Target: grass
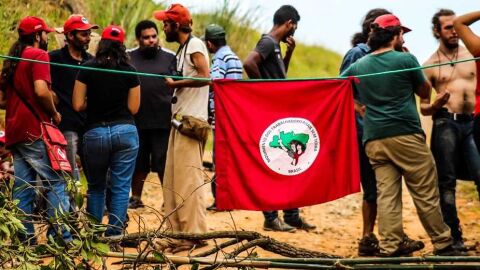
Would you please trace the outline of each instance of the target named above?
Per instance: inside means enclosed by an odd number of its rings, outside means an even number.
[[[223,0],[223,4],[218,9],[208,13],[193,14],[195,36],[202,36],[205,28],[208,24],[215,23],[221,25],[226,29],[228,43],[241,59],[245,59],[250,51],[254,48],[261,34],[255,30],[255,23],[260,15],[253,9],[240,13],[238,2]],[[134,32],[135,25],[142,19],[152,19],[153,10],[164,9],[165,5],[161,3],[158,4],[151,0],[82,0],[86,11],[84,15],[93,23],[98,24],[102,28],[110,24],[119,24],[126,30],[126,47],[136,47]],[[71,13],[62,3],[65,1],[37,0],[0,0],[0,31],[2,35],[0,42],[0,54],[7,54],[9,48],[17,38],[16,27],[19,20],[25,16],[30,15],[42,17],[51,26],[60,27]],[[340,55],[319,46],[309,46],[297,41],[297,47],[289,69],[289,77],[316,77],[333,76],[337,74],[341,59]],[[55,49],[59,46],[51,34],[49,49]],[[175,50],[179,44],[163,44],[168,48]],[[159,33],[161,40],[165,40],[163,33]],[[161,22],[157,22],[161,30]]]

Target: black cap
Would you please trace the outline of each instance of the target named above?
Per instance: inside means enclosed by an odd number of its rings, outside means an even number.
[[[225,35],[226,35],[224,28],[219,25],[215,24],[211,24],[207,26],[205,32],[205,36],[202,38],[205,40],[214,40],[225,39]]]

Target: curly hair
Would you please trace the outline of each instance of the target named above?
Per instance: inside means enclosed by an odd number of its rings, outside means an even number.
[[[377,9],[372,9],[368,11],[362,23],[362,31],[357,33],[353,35],[351,42],[354,47],[358,44],[361,43],[365,43],[367,42],[370,31],[370,27],[374,20],[379,16],[392,13],[387,10],[382,8],[375,8]]]
[[[95,61],[100,67],[109,68],[116,68],[120,66],[120,65],[124,65],[128,64],[129,58],[126,52],[126,48],[124,44],[120,42],[106,39],[101,39],[98,45]]]
[[[367,43],[373,52],[374,51],[385,46],[393,40],[396,35],[400,34],[402,30],[401,26],[397,26],[384,28],[379,27],[379,25],[375,23],[374,22],[371,26],[371,31],[369,35],[368,41]]]

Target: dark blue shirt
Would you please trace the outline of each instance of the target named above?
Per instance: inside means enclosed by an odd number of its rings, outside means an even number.
[[[359,43],[354,47],[349,50],[344,57],[340,68],[340,73],[343,73],[350,65],[354,63],[359,59],[366,55],[370,52],[370,49],[367,44],[363,43]]]

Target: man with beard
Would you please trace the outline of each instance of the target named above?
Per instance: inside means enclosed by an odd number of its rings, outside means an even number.
[[[418,215],[434,246],[434,255],[459,255],[453,247],[449,227],[445,224],[440,210],[435,162],[425,140],[425,136],[421,126],[415,99],[415,94],[424,99],[431,95],[431,86],[419,69],[409,72],[386,74],[379,76],[362,78],[357,85],[360,102],[366,106],[363,142],[377,179],[377,199],[378,227],[381,238],[379,256],[408,256],[424,247],[424,242],[412,240],[405,236],[402,220],[402,175],[413,199]],[[376,18],[372,24],[367,44],[371,49],[371,53],[360,59],[343,73],[342,76],[354,76],[410,68],[420,68],[416,58],[409,53],[402,52],[403,34],[411,30],[402,25],[397,17],[391,13]]]
[[[245,61],[244,68],[250,79],[285,79],[288,69],[291,57],[295,48],[294,34],[300,17],[297,10],[292,5],[283,5],[275,12],[273,20],[274,26],[268,34],[263,35],[257,44],[255,49],[251,52]],[[307,223],[299,214],[299,208],[292,209],[284,210],[284,222],[278,216],[278,211],[267,211],[263,212],[265,219],[263,229],[270,231],[283,231],[292,232],[297,229],[311,230],[317,227]],[[282,57],[280,41],[286,43],[287,47],[285,57]]]
[[[62,173],[52,169],[45,144],[42,139],[41,122],[48,122],[53,121],[56,125],[61,122],[61,114],[56,110],[50,88],[51,81],[49,59],[47,52],[48,42],[47,34],[52,31],[41,18],[29,16],[21,20],[18,29],[19,38],[9,50],[9,56],[48,63],[40,63],[7,59],[3,66],[0,79],[0,88],[6,95],[6,114],[5,118],[6,126],[6,147],[11,150],[13,157],[15,179],[13,189],[13,199],[18,201],[18,207],[22,213],[21,219],[25,228],[25,232],[19,232],[19,239],[33,245],[37,243],[32,215],[35,194],[39,192],[36,180],[39,176],[46,191],[45,195],[48,202],[47,216],[52,219],[68,211],[69,203],[66,187],[66,183]],[[70,232],[62,227],[54,226],[48,229],[47,235],[55,237],[61,231],[60,243],[65,243],[72,240]],[[59,224],[55,222],[50,224]]]
[[[206,221],[205,192],[202,165],[203,152],[206,138],[195,131],[201,130],[205,131],[209,126],[207,122],[208,117],[209,67],[208,51],[202,40],[192,35],[192,19],[188,9],[180,4],[172,4],[167,10],[154,12],[155,18],[163,22],[163,29],[168,42],[178,42],[180,46],[176,55],[177,61],[176,70],[178,75],[190,78],[176,80],[166,79],[167,86],[175,90],[172,102],[173,125],[170,132],[165,171],[163,192],[165,203],[165,212],[168,218],[166,223],[173,232],[203,233],[207,231]],[[204,241],[194,240],[176,241],[172,250],[173,253],[205,245]],[[193,77],[201,80],[191,79]]]
[[[445,223],[449,225],[454,242],[454,248],[465,251],[465,247],[456,208],[455,198],[456,182],[457,176],[462,177],[459,173],[462,168],[468,168],[468,173],[475,181],[478,191],[480,191],[480,155],[474,142],[473,133],[473,113],[475,105],[476,77],[476,66],[474,62],[465,62],[463,63],[454,63],[424,70],[425,75],[437,92],[436,100],[430,105],[430,97],[421,100],[421,112],[425,115],[432,115],[433,123],[431,149],[436,162],[438,174],[438,182],[440,194],[440,203]],[[440,41],[439,46],[426,62],[425,66],[444,63],[473,58],[467,49],[459,45],[459,39],[453,25],[456,16],[452,10],[441,9],[432,17],[433,31],[434,37]]]
[[[141,103],[139,111],[135,116],[135,122],[138,130],[139,138],[139,150],[136,162],[136,166],[132,181],[132,196],[129,202],[129,208],[134,209],[144,206],[141,197],[145,179],[150,171],[157,173],[161,182],[163,182],[170,127],[171,115],[171,102],[173,91],[167,87],[163,78],[146,76],[140,76],[141,94]],[[176,61],[174,53],[167,50],[159,46],[158,31],[156,24],[149,20],[143,20],[136,25],[135,30],[136,37],[139,47],[129,52],[131,63],[139,72],[167,75],[173,75],[176,67]]]
[[[78,71],[78,69],[52,65],[51,67],[52,89],[56,94],[58,101],[57,107],[63,118],[59,126],[67,141],[67,151],[68,159],[72,167],[72,176],[78,181],[80,176],[76,162],[76,157],[77,153],[81,153],[82,137],[84,130],[86,116],[84,112],[76,112],[72,106],[72,98],[73,88]],[[98,25],[90,24],[84,16],[80,15],[71,15],[65,22],[63,28],[63,32],[65,36],[66,45],[60,49],[49,52],[51,62],[79,66],[94,57],[87,52],[90,40],[91,29],[98,29]]]

